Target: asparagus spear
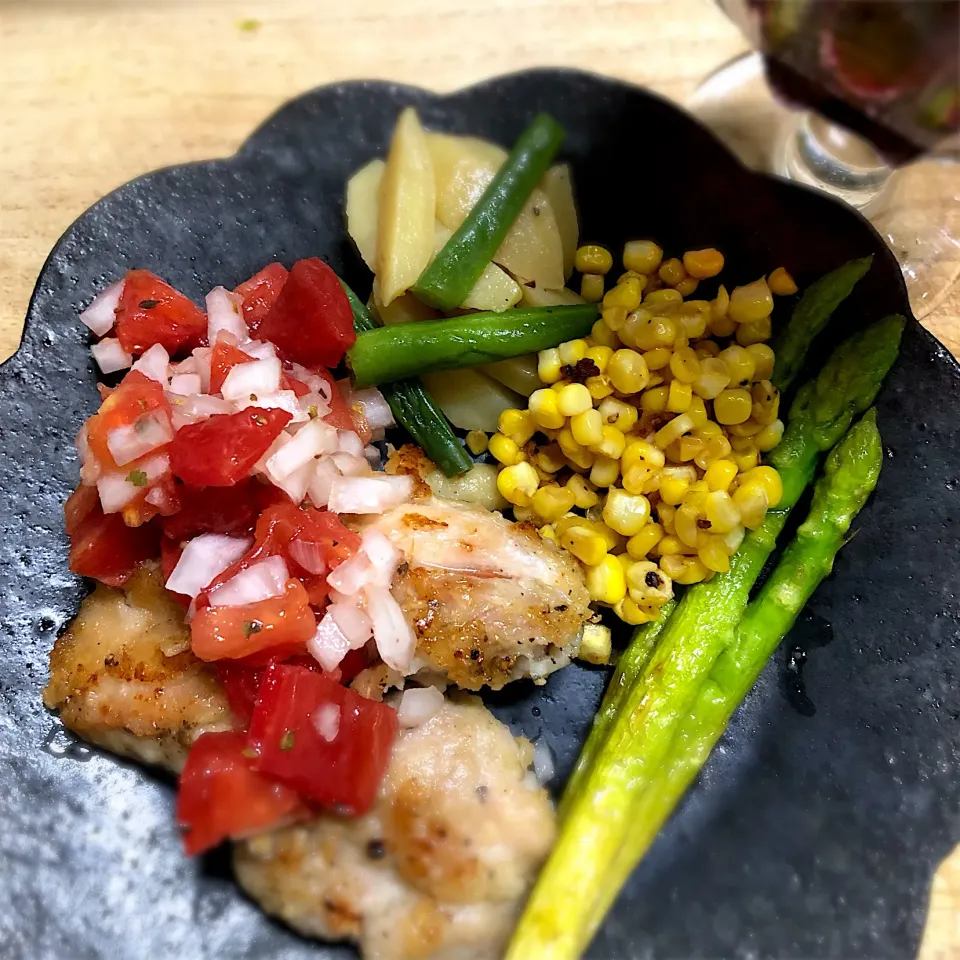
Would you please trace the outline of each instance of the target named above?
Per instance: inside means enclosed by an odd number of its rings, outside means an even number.
[[[708,673],[723,650],[732,645],[752,587],[803,488],[812,480],[819,453],[830,448],[849,426],[851,419],[871,405],[897,353],[904,320],[890,317],[849,339],[833,354],[815,382],[802,389],[790,412],[786,436],[769,458],[783,478],[784,494],[778,509],[770,511],[761,527],[750,533],[732,559],[729,572],[689,589],[663,632],[656,651],[628,693],[610,727],[604,747],[567,810],[560,835],[534,889],[507,953],[507,960],[563,960],[580,956],[600,921],[612,896],[604,878],[615,866],[629,831],[636,799],[657,776],[681,722],[696,701]]]
[[[397,422],[403,426],[418,445],[422,447],[433,462],[450,478],[459,475],[472,468],[474,464],[453,432],[448,421],[426,389],[416,378],[384,385],[382,392],[390,407]],[[341,284],[353,309],[354,326],[358,334],[375,329],[376,324],[365,306],[342,279]]]
[[[540,113],[520,136],[507,159],[461,225],[423,272],[412,290],[421,301],[448,312],[463,303],[486,266],[498,249],[536,185],[551,163],[565,135],[562,127],[549,115]]]
[[[876,485],[883,461],[882,445],[876,423],[876,411],[872,408],[843,438],[827,457],[823,477],[817,482],[809,514],[784,552],[782,559],[744,615],[737,630],[737,645],[721,653],[691,712],[679,728],[665,768],[635,805],[628,837],[613,868],[604,877],[602,892],[595,905],[598,919],[606,912],[619,890],[699,772],[744,697],[812,594],[832,569],[835,556],[842,547],[851,524]]]
[[[594,303],[535,308],[515,309],[500,313],[482,312],[457,317],[382,327],[358,334],[356,341],[346,354],[358,386],[365,387],[421,374],[472,366],[538,351],[587,334],[598,317],[598,307]]]

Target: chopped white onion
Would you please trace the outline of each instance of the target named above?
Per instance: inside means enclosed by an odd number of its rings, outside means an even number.
[[[364,588],[366,603],[366,611],[372,622],[375,642],[382,659],[387,666],[403,674],[409,669],[415,650],[415,639],[412,629],[397,602],[385,587],[371,585]]]
[[[340,475],[347,477],[368,477],[373,471],[366,457],[358,457],[348,453],[338,452],[331,455],[331,459],[337,468]]]
[[[101,474],[101,468],[98,460],[94,457],[89,445],[88,427],[85,423],[75,438],[75,445],[81,465],[80,476],[81,483],[85,485],[94,485]]]
[[[541,787],[552,780],[555,774],[555,764],[553,752],[545,739],[541,738],[534,743],[533,767],[536,780]]]
[[[364,457],[364,446],[358,435],[353,431],[341,429],[337,431],[339,451],[360,458]]]
[[[102,337],[113,327],[115,320],[115,311],[119,304],[125,280],[119,280],[109,285],[95,297],[91,304],[80,314],[80,319],[95,335]]]
[[[428,721],[443,707],[444,699],[443,694],[434,687],[414,687],[405,689],[401,695],[398,711],[399,727],[408,729],[420,726]]]
[[[408,476],[395,476],[380,475],[373,477],[343,477],[333,482],[327,507],[334,513],[363,514],[382,513],[409,500],[413,493],[413,478]]]
[[[350,642],[340,629],[328,609],[318,624],[315,633],[307,642],[307,650],[325,670],[330,671],[336,668],[350,649]]]
[[[244,400],[245,406],[255,402],[258,398],[274,394],[279,391],[280,379],[282,371],[280,361],[274,357],[235,365],[229,371],[223,383],[221,391],[223,398],[234,402]]]
[[[357,593],[366,585],[374,581],[376,572],[368,557],[361,551],[340,564],[327,575],[327,583],[335,590],[342,594],[353,595]]]
[[[372,445],[367,445],[364,449],[364,456],[367,462],[374,470],[380,467],[382,457],[379,449]]]
[[[268,472],[266,474],[273,484],[285,492],[295,504],[300,504],[305,498],[308,486],[314,475],[314,470],[312,462],[302,466],[285,477],[275,478]]]
[[[209,393],[210,389],[212,347],[198,347],[192,352],[191,356],[181,363],[181,372],[197,373],[201,378],[201,388],[203,393]],[[183,366],[187,363],[191,364],[190,370]]]
[[[309,419],[308,413],[302,410],[295,393],[291,391],[279,391],[271,394],[253,394],[234,401],[234,408],[238,411],[251,407],[256,407],[262,409],[282,409],[290,413],[293,423],[304,422]],[[245,364],[232,368],[236,370],[251,366],[253,364]]]
[[[324,399],[325,404],[329,405],[332,395],[332,388],[329,382],[304,366],[293,362],[290,366],[290,373],[292,377],[310,388],[311,392],[318,394]]]
[[[313,714],[311,719],[316,730],[326,742],[332,742],[337,736],[339,731],[341,711],[339,706],[334,703],[326,703],[320,705]]]
[[[299,397],[298,402],[301,410],[308,418],[322,418],[327,416],[330,412],[330,408],[327,400],[320,394],[311,392]]]
[[[376,432],[395,426],[395,422],[391,408],[380,391],[376,387],[353,391],[350,398],[350,403],[359,405],[371,431]]]
[[[308,422],[299,429],[293,438],[267,460],[265,467],[269,477],[284,478],[321,455],[335,452],[337,448],[337,429],[317,419]]]
[[[126,352],[118,340],[114,338],[106,338],[91,346],[91,353],[102,373],[107,374],[131,367],[133,360],[132,355]]]
[[[142,483],[132,483],[130,478],[134,471],[126,472],[101,473],[96,482],[102,509],[105,514],[115,513],[120,511],[148,486],[169,470],[169,459],[165,454],[151,458],[135,468],[138,473],[142,473],[144,477],[137,477]]]
[[[133,423],[116,427],[107,433],[107,446],[117,466],[123,466],[170,442],[173,438],[173,431],[166,413],[160,409],[140,415]]]
[[[258,359],[272,359],[276,358],[276,351],[272,343],[265,341],[251,340],[240,345],[240,349],[248,355]]]
[[[208,320],[208,342],[213,345],[222,331],[232,334],[239,341],[246,340],[248,336],[247,328],[241,314],[242,296],[227,290],[219,285],[207,294],[205,302]]]
[[[217,576],[239,559],[250,547],[252,540],[216,534],[203,534],[188,542],[175,568],[166,582],[166,586],[168,590],[195,598]]]
[[[132,369],[138,371],[147,377],[160,383],[166,388],[170,374],[169,353],[159,344],[154,344],[134,363]]]
[[[172,376],[170,381],[169,392],[181,396],[187,396],[202,393],[202,382],[199,373],[178,373]]]
[[[315,463],[313,474],[308,484],[307,492],[312,503],[319,509],[327,507],[331,488],[334,480],[342,476],[331,458],[323,458]]]
[[[376,583],[382,586],[389,587],[401,560],[401,553],[384,534],[376,529],[370,528],[363,533],[361,539],[361,550],[369,559],[376,573]]]
[[[237,606],[261,601],[282,595],[289,577],[286,564],[282,557],[274,556],[260,561],[241,571],[211,592],[209,599],[212,606]]]
[[[325,559],[324,552],[319,544],[311,541],[305,541],[293,538],[288,547],[291,558],[301,567],[309,573],[316,575],[326,574],[328,568]]]
[[[185,397],[173,397],[171,401],[172,426],[175,431],[188,424],[195,423],[216,415],[235,413],[234,405],[217,397],[206,394],[195,394]]]
[[[353,597],[342,599],[330,604],[328,610],[342,632],[350,643],[351,649],[359,649],[372,637],[372,622],[365,612],[357,605],[358,594]]]

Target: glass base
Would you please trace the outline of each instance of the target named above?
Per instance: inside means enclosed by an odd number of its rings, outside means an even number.
[[[699,85],[686,107],[718,136],[748,167],[793,179],[829,193],[856,208],[871,220],[899,260],[915,316],[922,317],[940,302],[960,276],[960,190],[960,178],[950,177],[945,164],[927,160],[894,170],[886,164],[867,141],[807,111],[793,109],[775,98],[767,85],[761,56],[753,51],[717,69]]]

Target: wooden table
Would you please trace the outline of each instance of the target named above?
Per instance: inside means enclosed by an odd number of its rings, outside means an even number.
[[[0,360],[15,351],[31,289],[46,255],[58,237],[87,206],[120,183],[156,167],[230,154],[256,125],[287,99],[314,86],[347,78],[382,77],[447,91],[494,74],[545,64],[592,69],[641,83],[677,100],[685,100],[705,74],[746,48],[742,37],[710,0],[402,0],[167,0],[0,0],[0,288]],[[935,881],[923,960],[960,958],[960,851],[943,868]],[[960,290],[955,290],[925,322],[954,352],[960,354]],[[933,210],[947,195],[960,193],[954,171],[933,173],[916,202]]]

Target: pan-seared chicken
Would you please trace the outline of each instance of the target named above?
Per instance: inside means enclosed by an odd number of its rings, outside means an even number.
[[[486,686],[497,690],[510,681],[528,676],[538,680],[568,663],[576,650],[582,626],[591,614],[582,569],[573,557],[541,538],[532,526],[510,522],[497,513],[429,496],[371,519],[368,524],[383,532],[400,551],[404,560],[393,582],[393,591],[417,637],[415,669],[449,680],[460,687],[473,690]]]
[[[84,738],[111,751],[177,771],[183,766],[189,746],[202,732],[230,729],[232,721],[226,698],[210,667],[193,656],[181,608],[165,590],[158,564],[144,564],[120,590],[99,585],[82,603],[79,614],[55,644],[50,656],[50,680],[43,694],[46,707],[58,710],[65,725]]]
[[[240,883],[265,909],[311,937],[357,941],[366,960],[493,960],[501,955],[528,888],[551,845],[556,827],[550,800],[528,775],[529,743],[517,740],[473,697],[468,701],[448,701],[423,725],[400,733],[377,803],[366,816],[352,821],[328,815],[253,838],[238,845],[234,861]]]

